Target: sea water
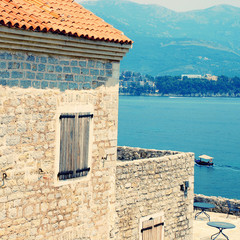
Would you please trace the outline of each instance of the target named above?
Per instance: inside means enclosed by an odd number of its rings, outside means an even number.
[[[240,98],[183,98],[136,96],[120,96],[119,101],[119,119],[118,142],[118,146],[128,146],[164,150],[170,150],[195,153],[196,158],[200,155],[205,154],[214,157],[214,167],[199,166],[195,165],[195,179],[194,192],[198,194],[203,194],[209,196],[219,196],[240,199]]]

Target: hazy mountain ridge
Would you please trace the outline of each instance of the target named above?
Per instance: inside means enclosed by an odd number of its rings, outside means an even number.
[[[159,75],[168,74],[173,75],[185,73],[211,73],[215,75],[240,75],[240,8],[234,7],[227,5],[221,5],[202,10],[198,10],[187,12],[176,12],[157,5],[143,5],[127,1],[118,1],[100,0],[102,1],[86,2],[80,3],[85,7],[93,12],[115,27],[119,29],[134,41],[133,48],[127,56],[122,62],[121,67],[124,70],[131,70],[154,75]]]

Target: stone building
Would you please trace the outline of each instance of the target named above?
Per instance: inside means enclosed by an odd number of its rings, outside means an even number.
[[[192,188],[191,183],[187,197],[180,189],[180,185],[188,181],[193,182],[192,155],[183,153],[161,158],[152,158],[141,161],[117,161],[118,92],[119,65],[122,58],[131,48],[132,41],[121,32],[105,22],[72,0],[0,0],[0,239],[5,240],[15,239],[34,240],[79,240],[138,239],[143,237],[140,227],[150,216],[157,219],[165,219],[161,234],[167,239],[191,239]],[[143,187],[153,181],[151,189]],[[171,179],[174,170],[176,179]],[[181,167],[177,171],[176,162]],[[140,198],[137,200],[137,192]]]

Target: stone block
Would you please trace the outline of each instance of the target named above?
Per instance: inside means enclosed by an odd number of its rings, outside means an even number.
[[[112,75],[112,71],[110,70],[106,70],[106,75],[107,77],[111,77]]]
[[[96,63],[96,61],[92,60],[88,60],[88,64],[87,67],[90,68],[94,68]]]
[[[102,62],[98,61],[96,63],[96,68],[99,68],[97,69],[102,68],[104,67],[104,64]]]
[[[43,63],[47,63],[47,57],[40,57],[40,62]]]
[[[11,73],[11,77],[16,79],[23,78],[23,72],[13,71]]]
[[[60,200],[58,205],[59,205],[60,208],[65,207],[67,207],[68,203],[67,205],[67,200],[65,199],[61,200]]]
[[[44,73],[37,73],[36,76],[36,80],[43,80],[44,78]]]
[[[8,69],[19,69],[20,67],[20,63],[18,62],[8,62]]]
[[[25,60],[25,55],[21,53],[16,53],[18,54],[13,54],[13,58],[16,60]]]
[[[91,89],[91,84],[89,83],[84,83],[83,85],[83,89],[85,89],[86,90]]]
[[[0,123],[3,124],[8,124],[14,120],[14,116],[4,115],[6,116],[2,116],[0,119]]]
[[[3,79],[0,79],[0,85],[5,86],[7,85],[7,80]]]
[[[47,72],[54,72],[54,65],[47,65]]]
[[[83,89],[83,83],[78,83],[78,88],[79,90]]]
[[[11,208],[8,210],[8,214],[10,218],[16,218],[17,216],[17,209],[15,208]]]
[[[52,80],[57,80],[57,74],[53,73],[45,73],[45,80],[49,80],[54,81]]]
[[[39,89],[41,88],[41,81],[33,81],[32,83],[32,87]]]
[[[105,64],[105,69],[112,69],[112,63],[109,62]]]
[[[6,196],[5,197],[1,197],[0,199],[0,203],[3,203],[1,204],[6,203],[7,203],[8,199]]]
[[[89,73],[89,69],[87,68],[81,68],[81,74],[86,75],[90,74]]]
[[[65,79],[63,74],[57,74],[57,81],[64,81]]]
[[[59,87],[60,91],[64,91],[68,89],[68,83],[66,82],[59,82],[58,85],[58,89]]]
[[[51,57],[48,58],[48,63],[51,64],[58,64],[58,62],[59,62],[57,58]]]
[[[31,55],[27,56],[26,62],[27,61],[29,61],[34,62],[35,60],[35,56]]]
[[[19,85],[21,86],[19,87],[26,88],[32,87],[31,86],[31,81],[29,80],[21,80]]]
[[[74,60],[70,62],[70,65],[73,66],[78,66],[78,61],[76,60]]]
[[[100,76],[96,78],[98,79],[96,80],[103,81],[107,81],[108,80],[107,77]]]
[[[78,89],[78,85],[79,84],[70,82],[69,85],[69,89],[76,90]]]
[[[26,77],[27,79],[31,79],[34,80],[35,78],[35,76],[36,74],[32,72],[28,71],[26,73]]]
[[[63,71],[62,66],[58,65],[56,66],[55,67],[55,71],[58,72],[58,73]]]
[[[12,54],[5,52],[1,53],[0,54],[0,59],[12,60]]]
[[[75,75],[74,77],[74,81],[77,82],[83,82],[84,81],[84,77],[80,75]]]
[[[34,209],[32,205],[27,205],[23,212],[25,217],[26,215],[28,217],[29,216],[33,216]]]
[[[46,65],[44,64],[38,64],[38,71],[43,72],[45,71],[46,67]]]
[[[58,83],[56,82],[49,82],[49,88],[57,88],[58,87]]]
[[[84,78],[84,82],[87,82],[91,83],[92,81],[92,77],[90,76],[85,76]]]
[[[21,69],[31,70],[31,64],[30,63],[22,62],[21,63]]]
[[[98,81],[93,81],[92,84],[92,88],[94,89],[98,87]]]
[[[65,80],[68,81],[73,81],[73,75],[71,74],[66,74],[65,76]]]
[[[99,70],[95,69],[91,69],[90,71],[90,75],[96,76],[99,75]]]
[[[65,60],[61,61],[60,60],[60,65],[69,65],[71,63],[69,61]]]
[[[9,78],[10,77],[10,73],[7,71],[0,71],[0,78],[4,79],[5,78]]]
[[[72,73],[76,74],[80,74],[80,67],[72,67]]]
[[[37,64],[33,63],[35,64],[32,64],[32,71],[37,71],[38,69]]]
[[[0,62],[0,69],[5,69],[7,65],[6,62]]]
[[[45,89],[49,87],[49,82],[47,81],[41,81],[41,89]]]
[[[43,202],[45,203],[41,203],[41,212],[47,212],[48,210],[48,206],[47,202]]]
[[[20,143],[20,136],[16,135],[9,135],[11,136],[7,136],[6,139],[6,145],[9,146],[14,146]]]
[[[87,65],[86,61],[79,61],[79,66],[82,67],[86,67]]]
[[[69,67],[65,67],[64,65],[63,69],[63,73],[71,73],[71,68]]]
[[[27,130],[27,126],[25,122],[18,122],[17,125],[17,132],[21,133],[25,133]]]

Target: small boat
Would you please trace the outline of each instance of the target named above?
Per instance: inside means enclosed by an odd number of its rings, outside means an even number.
[[[199,159],[195,159],[195,163],[199,165],[208,166],[213,166],[213,157],[211,157],[207,155],[202,155],[198,157],[200,158]]]

